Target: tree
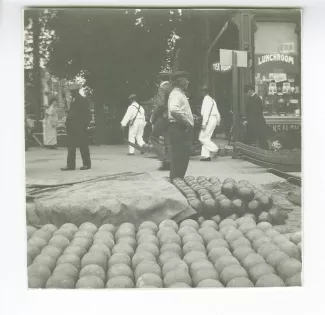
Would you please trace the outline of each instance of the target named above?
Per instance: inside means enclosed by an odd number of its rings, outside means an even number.
[[[25,85],[26,95],[30,93],[29,99],[32,99],[33,107],[37,122],[41,119],[42,98],[41,75],[41,68],[48,60],[49,56],[49,52],[48,48],[54,34],[52,30],[48,29],[47,24],[50,19],[54,18],[56,11],[54,10],[26,9],[24,12],[24,25],[25,29],[24,36],[24,54],[25,80]]]
[[[155,76],[162,68],[166,67],[166,61],[172,47],[170,39],[179,22],[179,16],[178,11],[145,9],[144,10],[100,9],[88,9],[64,9],[58,10],[56,17],[48,22],[48,27],[55,30],[55,37],[49,48],[51,52],[48,66],[53,74],[61,78],[72,79],[81,74],[86,79],[86,84],[93,92],[93,98],[95,106],[97,141],[102,144],[103,126],[104,122],[102,112],[103,104],[109,102],[111,106],[115,106],[118,112],[117,116],[121,116],[127,105],[127,97],[132,93],[136,93],[140,99],[148,99],[153,96],[155,88]]]

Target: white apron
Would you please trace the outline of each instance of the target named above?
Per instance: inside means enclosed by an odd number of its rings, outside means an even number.
[[[45,117],[43,121],[43,137],[44,145],[48,146],[52,146],[57,145],[57,128],[58,116],[57,112],[53,106],[52,104],[50,107],[45,110]]]

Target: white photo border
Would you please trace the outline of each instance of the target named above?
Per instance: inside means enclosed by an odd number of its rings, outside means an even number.
[[[106,6],[143,7],[147,6],[180,7],[207,7],[244,6],[242,1],[163,1],[159,2],[143,1],[73,1],[69,0],[43,1],[5,0],[0,3],[0,68],[1,114],[0,137],[1,151],[0,156],[1,174],[0,189],[2,200],[1,212],[2,219],[0,231],[0,313],[6,315],[49,314],[108,314],[114,312],[121,314],[205,314],[223,315],[238,314],[282,314],[325,314],[325,306],[322,286],[325,282],[325,257],[323,227],[325,208],[324,194],[325,190],[324,171],[325,151],[324,146],[325,104],[323,92],[325,88],[324,54],[325,6],[323,1],[268,0],[262,1],[246,0],[244,4],[248,7],[293,7],[303,7],[302,39],[303,147],[304,208],[303,213],[304,241],[304,288],[288,288],[192,290],[125,290],[118,291],[104,290],[85,291],[81,290],[27,290],[25,210],[25,177],[23,111],[24,88],[23,83],[23,8],[27,6]]]

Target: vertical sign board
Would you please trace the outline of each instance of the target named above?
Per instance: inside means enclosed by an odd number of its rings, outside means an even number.
[[[223,66],[232,66],[233,64],[233,52],[235,53],[237,61],[236,63],[237,67],[247,67],[247,52],[245,51],[228,50],[224,49],[220,49],[220,65]]]

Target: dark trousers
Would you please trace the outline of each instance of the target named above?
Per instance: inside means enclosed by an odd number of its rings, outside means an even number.
[[[87,142],[83,143],[81,143],[79,147],[80,149],[80,153],[82,158],[83,164],[83,166],[91,167],[90,150]],[[70,143],[68,144],[68,148],[67,167],[70,168],[75,169],[76,165],[76,151],[77,145],[73,144],[74,143]]]
[[[161,116],[156,119],[155,124],[154,124],[152,129],[151,136],[152,138],[159,139],[160,136],[163,136],[163,133],[166,127],[165,119]]]
[[[161,116],[162,117],[157,118],[154,125],[153,126],[150,138],[153,138],[150,140],[154,141],[160,137],[162,136],[164,139],[164,157],[162,161],[165,164],[169,162],[169,158],[168,141],[168,123],[167,119]]]
[[[170,160],[169,139],[168,141],[169,136],[168,131],[168,125],[166,129],[163,133],[164,141],[164,150],[165,156],[163,162],[164,164],[168,164]]]
[[[152,132],[152,124],[149,122],[147,122],[145,127],[144,129],[143,140],[147,143]]]
[[[263,126],[253,125],[248,123],[246,129],[245,140],[243,141],[247,144],[252,144],[256,139],[258,144],[258,145],[261,149],[268,150],[269,148],[265,128],[265,126]]]
[[[188,166],[191,153],[191,149],[192,137],[193,129],[188,130],[186,131],[184,126],[177,123],[170,123],[168,130],[169,138],[169,144],[170,166],[170,179],[179,178],[183,179],[186,173]]]

